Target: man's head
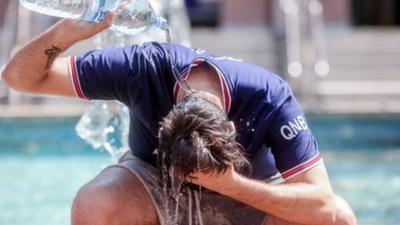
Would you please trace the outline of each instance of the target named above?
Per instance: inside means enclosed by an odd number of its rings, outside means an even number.
[[[236,133],[233,123],[229,121],[226,115],[219,106],[200,93],[196,93],[188,96],[176,105],[162,121],[159,133],[159,145],[158,152],[159,164],[163,163],[168,168],[173,168],[182,176],[186,176],[195,170],[199,170],[206,173],[224,171],[232,164],[236,170],[249,173],[250,169],[250,165],[247,159],[244,157],[241,145],[235,141]]]

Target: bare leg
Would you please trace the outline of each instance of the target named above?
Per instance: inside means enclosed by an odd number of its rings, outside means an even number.
[[[355,216],[351,208],[344,199],[338,196],[336,196],[336,203],[337,211],[335,225],[357,225],[357,221]],[[301,225],[296,223],[286,221],[274,216],[267,216],[266,220],[264,221],[263,225]]]
[[[91,181],[80,189],[74,201],[72,208],[72,225],[158,225],[159,223],[155,207],[145,189],[136,176],[121,168],[117,167],[112,167],[106,169]]]

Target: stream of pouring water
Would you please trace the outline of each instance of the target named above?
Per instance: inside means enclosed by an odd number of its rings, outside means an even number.
[[[164,28],[164,29],[166,40],[168,47],[168,52],[170,60],[170,64],[173,75],[177,83],[178,81],[180,88],[184,89],[187,93],[192,93],[192,89],[190,87],[187,83],[185,79],[178,75],[179,73],[176,68],[173,62],[172,44],[171,39],[170,30],[168,27]]]
[[[188,220],[186,224],[190,225],[194,224],[199,225],[203,225],[200,205],[201,195],[201,185],[198,190],[193,190],[187,186],[183,187],[183,184],[185,182],[185,178],[178,175],[175,171],[174,166],[168,167],[167,157],[164,152],[162,156],[161,164],[162,175],[161,179],[162,181],[164,201],[163,200],[164,207],[166,211],[166,225],[178,225],[179,215],[179,208],[181,193],[185,187],[185,190],[188,195],[188,206]],[[167,48],[170,60],[170,64],[173,75],[176,81],[179,85],[185,92],[189,94],[194,93],[190,87],[187,83],[186,80],[181,77],[174,64],[173,57],[172,44],[171,40],[170,31],[167,26],[164,30],[167,44],[169,48]],[[197,169],[201,168],[200,167],[199,157],[199,152],[197,152]],[[193,198],[195,202],[195,215],[193,218]],[[172,208],[170,204],[171,199],[173,201]],[[170,207],[175,210],[171,213]],[[194,197],[192,194],[194,191]]]
[[[179,206],[181,193],[182,185],[184,181],[181,179],[176,179],[174,167],[168,167],[167,158],[166,153],[162,153],[161,168],[161,176],[163,195],[163,207],[165,210],[166,215],[165,220],[165,225],[178,225],[179,215]],[[170,211],[172,207],[173,211]]]

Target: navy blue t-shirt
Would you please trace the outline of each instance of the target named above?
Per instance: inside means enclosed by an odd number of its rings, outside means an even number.
[[[224,107],[229,119],[234,122],[238,135],[238,140],[243,146],[253,166],[253,177],[259,179],[267,178],[279,172],[283,178],[287,179],[308,170],[322,161],[315,138],[308,127],[303,113],[288,84],[278,76],[264,68],[229,57],[222,57],[213,55],[204,50],[187,48],[179,45],[172,45],[173,55],[171,60],[165,43],[146,43],[142,45],[96,50],[69,58],[70,76],[77,96],[86,99],[94,99],[117,100],[125,104],[130,110],[130,124],[129,145],[134,155],[150,163],[154,163],[155,157],[152,153],[158,145],[157,135],[159,127],[159,122],[172,108],[175,103],[175,98],[180,88],[176,83],[172,73],[170,61],[174,64],[180,75],[186,78],[190,75],[190,69],[202,63],[209,63],[218,74],[222,89]]]

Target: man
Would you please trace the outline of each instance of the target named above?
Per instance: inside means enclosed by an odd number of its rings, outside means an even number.
[[[78,97],[86,99],[116,99],[129,106],[131,121],[129,142],[132,154],[123,156],[120,164],[107,168],[79,191],[72,208],[72,225],[149,224],[167,224],[166,207],[162,206],[161,188],[158,182],[158,171],[154,168],[156,157],[183,170],[184,179],[207,189],[201,197],[201,212],[193,213],[190,193],[185,194],[180,214],[191,218],[196,213],[198,222],[208,224],[357,224],[352,211],[345,201],[333,193],[316,142],[307,125],[302,112],[288,85],[277,76],[262,68],[230,58],[213,56],[204,51],[189,49],[177,45],[173,45],[173,57],[170,59],[166,44],[150,43],[139,46],[92,51],[81,55],[66,58],[57,56],[76,42],[88,38],[109,27],[113,19],[112,13],[103,22],[95,24],[69,20],[62,20],[21,49],[8,64],[2,74],[3,79],[12,87],[20,91]],[[172,73],[171,61],[194,93],[185,90],[176,82]],[[194,167],[193,152],[201,159],[196,162],[205,163]],[[284,181],[277,184],[272,182],[278,173]],[[251,163],[252,174],[243,175],[248,168]],[[180,218],[179,224],[190,224],[188,220]]]

